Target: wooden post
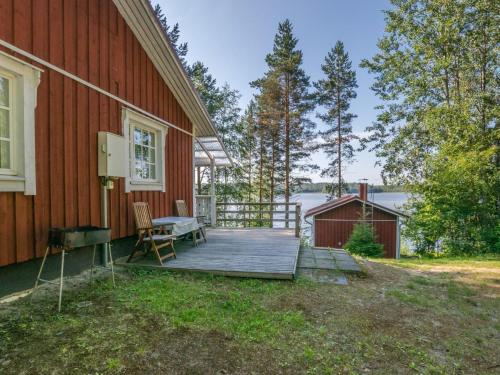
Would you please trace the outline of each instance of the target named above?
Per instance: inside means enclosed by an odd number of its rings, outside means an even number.
[[[247,223],[246,221],[247,217],[246,212],[247,214],[246,209],[246,203],[243,203],[243,227],[245,228],[247,227]]]
[[[217,226],[216,219],[217,221],[216,204],[215,182],[215,162],[213,158],[210,161],[210,179],[211,187],[210,185],[211,203],[211,207],[210,211],[211,219],[211,224],[212,228]]]
[[[286,202],[285,205],[285,228],[289,228],[289,222],[287,221],[289,218],[289,205],[287,203],[289,202]]]
[[[273,228],[273,223],[274,217],[273,213],[274,209],[274,205],[272,203],[274,202],[270,202],[269,205],[269,212],[270,210],[269,217],[269,227],[272,228]],[[263,208],[261,205],[260,209],[263,210]]]
[[[298,238],[300,238],[301,220],[301,202],[297,202],[296,204],[295,215],[295,236]]]

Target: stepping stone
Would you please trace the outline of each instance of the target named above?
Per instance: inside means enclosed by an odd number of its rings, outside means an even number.
[[[317,259],[332,259],[332,255],[329,251],[323,250],[316,250],[314,254],[314,255],[316,258]]]
[[[341,262],[337,262],[336,264],[339,270],[353,272],[361,272],[361,269],[358,264],[351,261],[346,262],[340,261]]]
[[[312,268],[316,267],[316,263],[314,259],[308,258],[299,258],[298,265],[299,267],[303,267]]]
[[[329,259],[330,260],[324,259],[318,259],[316,263],[318,269],[336,269],[338,268],[333,260]]]
[[[321,283],[327,283],[341,285],[347,285],[348,283],[347,278],[343,275],[335,271],[329,270],[316,269],[312,269],[298,268],[298,275],[312,280]]]

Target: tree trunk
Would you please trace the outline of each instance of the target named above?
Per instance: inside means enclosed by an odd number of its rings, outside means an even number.
[[[276,153],[276,133],[275,135],[273,131],[272,142],[271,146],[272,148],[271,158],[270,175],[270,197],[269,201],[272,202],[274,201],[275,181],[275,175]],[[271,211],[269,215],[270,217],[270,226],[272,229],[273,225],[273,214]],[[270,211],[274,210],[273,209],[273,205],[270,205],[269,210]]]
[[[337,107],[338,135],[338,195],[337,193],[339,199],[342,195],[342,181],[341,160],[342,158],[341,153],[342,149],[341,130],[341,118],[340,97],[340,89],[337,89],[337,103],[338,103]]]
[[[248,191],[248,202],[251,202],[252,184],[252,149],[250,149],[248,160],[248,187],[247,185]]]
[[[259,158],[260,156],[259,165],[259,202],[261,205],[263,198],[263,173],[264,153],[264,148],[263,143],[262,130],[261,130],[259,135],[260,139],[260,148],[259,152],[260,152]],[[260,212],[259,217],[259,226],[262,222],[262,215]],[[259,207],[261,207],[260,204]]]
[[[285,190],[285,221],[285,228],[289,228],[288,218],[289,220],[288,206],[290,194],[290,112],[290,105],[289,101],[290,89],[290,83],[288,73],[285,78],[286,85],[285,88]]]

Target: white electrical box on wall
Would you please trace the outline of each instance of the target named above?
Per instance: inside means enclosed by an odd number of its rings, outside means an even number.
[[[127,173],[127,164],[128,156],[126,155],[127,149],[125,138],[122,136],[107,132],[98,132],[98,175],[106,177],[126,177]]]

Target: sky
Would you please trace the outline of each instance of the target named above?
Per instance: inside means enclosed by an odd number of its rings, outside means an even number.
[[[241,93],[240,107],[244,109],[255,92],[248,83],[260,77],[266,72],[265,55],[272,51],[273,41],[279,22],[289,18],[294,26],[294,35],[299,40],[297,48],[303,51],[303,68],[313,81],[322,78],[321,66],[327,53],[340,39],[348,52],[357,75],[358,86],[357,97],[351,104],[351,112],[358,116],[353,122],[353,132],[361,135],[366,127],[374,120],[377,113],[374,107],[381,102],[374,96],[370,88],[373,82],[373,76],[358,66],[362,59],[372,57],[377,51],[376,42],[382,37],[384,30],[384,15],[382,11],[389,8],[388,0],[153,0],[162,6],[169,24],[179,23],[181,35],[180,42],[188,42],[189,51],[187,58],[189,64],[199,59],[207,66],[220,85],[226,82]],[[355,162],[347,166],[343,176],[347,182],[355,182],[366,177],[370,183],[381,183],[380,167],[375,166],[376,158],[374,154],[366,151],[357,153]],[[311,159],[321,167],[326,166],[327,161],[322,151],[311,154]],[[317,173],[310,176],[314,182],[326,181]],[[326,126],[316,119],[319,130],[324,130]]]

